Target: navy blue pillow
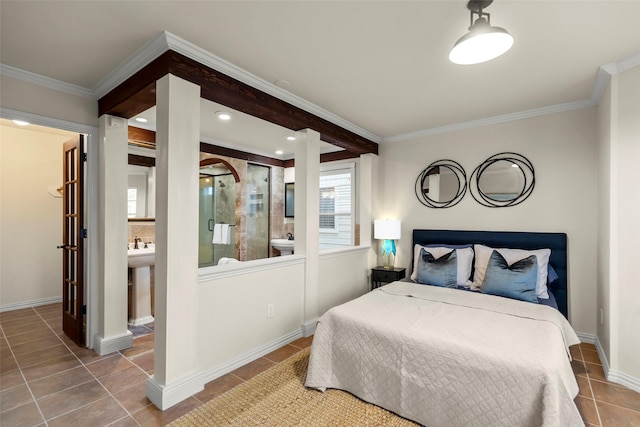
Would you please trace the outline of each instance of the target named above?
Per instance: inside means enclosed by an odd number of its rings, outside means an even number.
[[[480,289],[482,293],[495,295],[536,303],[538,303],[536,292],[537,274],[538,268],[537,257],[533,255],[518,261],[509,266],[503,256],[498,252],[494,250],[490,258],[487,268],[484,280]]]
[[[457,257],[455,249],[435,260],[433,255],[422,248],[418,259],[417,274],[417,283],[446,287],[456,288],[457,268]]]

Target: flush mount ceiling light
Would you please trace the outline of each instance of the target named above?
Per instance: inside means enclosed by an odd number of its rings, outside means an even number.
[[[512,47],[514,40],[512,36],[504,29],[499,27],[490,26],[490,14],[482,11],[494,1],[492,0],[472,0],[468,2],[467,7],[470,11],[470,23],[469,32],[459,39],[449,53],[449,58],[451,62],[464,65],[482,63],[493,59],[505,53]],[[478,16],[474,23],[474,14]]]
[[[14,118],[13,123],[19,126],[26,126],[30,124],[28,121],[21,120],[15,119]]]
[[[137,117],[134,119],[138,122],[143,123],[147,123],[148,121],[148,119],[143,117]]]
[[[296,140],[295,136],[290,136],[292,135],[288,136],[285,138],[289,141],[294,141]]]
[[[226,111],[216,111],[215,114],[218,118],[220,120],[225,121],[229,121],[231,118],[232,117],[231,113],[230,113]]]

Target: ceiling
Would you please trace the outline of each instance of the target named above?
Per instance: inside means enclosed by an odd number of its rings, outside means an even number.
[[[309,102],[366,131],[375,142],[398,141],[422,132],[489,118],[585,101],[593,98],[599,67],[640,55],[640,0],[556,1],[496,0],[488,9],[492,24],[507,29],[515,38],[514,47],[502,57],[483,64],[462,66],[448,62],[448,51],[466,31],[470,21],[465,1],[253,1],[0,1],[0,63],[92,90],[137,50],[165,30],[269,82]],[[263,145],[263,153],[271,152],[275,147]],[[202,137],[220,141],[219,135],[206,135]]]

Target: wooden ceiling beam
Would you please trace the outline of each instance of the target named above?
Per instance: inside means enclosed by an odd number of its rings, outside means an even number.
[[[326,120],[213,69],[174,51],[167,51],[99,100],[99,115],[108,114],[128,119],[155,105],[155,82],[166,74],[170,73],[200,86],[202,98],[215,102],[294,131],[310,128],[320,133],[322,140],[342,148],[355,155],[370,153],[378,154],[378,144]]]

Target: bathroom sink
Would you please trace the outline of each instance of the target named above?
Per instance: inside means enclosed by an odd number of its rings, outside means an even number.
[[[136,268],[153,266],[155,261],[155,248],[148,248],[144,249],[128,249],[128,268]]]
[[[272,239],[271,242],[272,247],[273,247],[281,252],[281,255],[289,255],[293,254],[294,246],[294,240],[282,239]]]

